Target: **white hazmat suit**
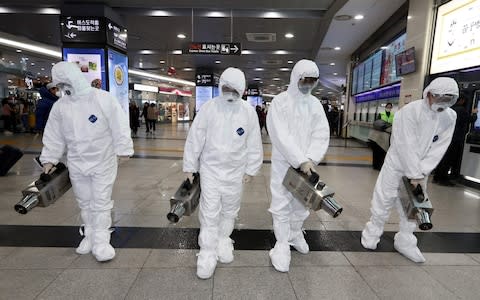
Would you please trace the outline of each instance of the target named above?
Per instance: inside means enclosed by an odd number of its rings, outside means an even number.
[[[245,76],[241,70],[234,68],[228,68],[221,75],[219,84],[220,96],[208,101],[202,106],[189,131],[185,146],[183,161],[183,171],[187,173],[200,172],[201,194],[199,209],[200,231],[198,241],[200,248],[197,264],[197,276],[204,279],[212,276],[218,260],[224,264],[233,261],[233,246],[230,237],[234,227],[234,220],[237,216],[240,206],[242,187],[242,182],[246,177],[255,175],[260,170],[263,160],[263,150],[258,120],[254,108],[240,98],[245,89]],[[227,89],[234,92],[226,92]]]
[[[273,265],[278,271],[285,272],[289,271],[290,257],[290,243],[301,253],[308,253],[309,248],[304,238],[302,230],[303,223],[309,215],[309,210],[286,189],[282,183],[289,167],[300,168],[306,173],[323,159],[329,144],[329,126],[322,106],[319,100],[310,94],[314,86],[301,90],[299,84],[300,79],[308,77],[319,78],[319,71],[317,65],[311,60],[300,60],[293,68],[288,90],[276,96],[271,103],[267,117],[267,123],[272,144],[271,187],[272,201],[269,210],[272,214],[274,233],[277,241],[275,247],[269,252]]]
[[[92,88],[76,65],[68,62],[61,62],[52,67],[52,75],[53,81],[66,94],[57,101],[52,109],[47,122],[43,137],[43,147],[40,159],[43,164],[56,164],[65,152],[67,152],[67,164],[74,193],[81,211],[81,217],[84,224],[84,237],[76,251],[80,254],[92,253],[98,261],[110,260],[115,256],[115,252],[110,243],[111,210],[114,206],[111,197],[113,185],[117,174],[117,156],[127,157],[133,155],[133,145],[130,135],[127,116],[116,99],[108,92]]]
[[[406,105],[396,113],[392,131],[391,144],[386,156],[384,164],[378,176],[373,195],[371,206],[371,217],[362,233],[361,243],[366,248],[375,250],[383,232],[384,225],[388,218],[391,210],[395,205],[400,217],[399,230],[394,239],[394,246],[396,250],[414,262],[425,262],[424,258],[417,246],[417,240],[413,233],[417,225],[415,221],[407,219],[398,196],[398,192],[402,176],[406,176],[413,183],[420,183],[425,193],[428,176],[442,158],[450,143],[455,125],[456,113],[448,107],[454,104],[459,93],[457,83],[451,78],[440,77],[432,81],[424,90],[422,100],[415,101]],[[450,101],[439,103],[434,99],[439,99],[444,95],[450,95]]]

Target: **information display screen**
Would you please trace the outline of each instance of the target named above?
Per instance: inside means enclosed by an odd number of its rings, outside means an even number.
[[[396,73],[396,69],[395,56],[401,52],[405,50],[406,34],[403,34],[386,46],[384,58],[383,63],[383,68],[381,78],[380,85],[384,85],[392,83],[400,80]]]
[[[63,59],[64,61],[76,63],[82,72],[85,76],[88,82],[91,83],[93,80],[100,79],[102,83],[102,89],[106,91],[106,78],[105,55],[105,49],[96,49],[74,48],[63,48]],[[128,86],[128,79],[127,84]]]
[[[128,114],[129,112],[128,85],[128,57],[125,55],[113,50],[109,49],[108,52],[109,86],[109,90],[112,95],[118,100],[123,110]]]
[[[198,113],[204,103],[213,98],[213,87],[209,86],[197,86],[196,89],[196,101],[195,112]]]

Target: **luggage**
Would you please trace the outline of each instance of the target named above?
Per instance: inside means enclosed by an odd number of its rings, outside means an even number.
[[[5,176],[13,165],[23,156],[23,152],[19,149],[8,145],[4,145],[3,147],[0,147],[0,176]]]

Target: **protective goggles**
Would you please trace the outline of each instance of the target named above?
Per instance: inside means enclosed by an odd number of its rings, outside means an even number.
[[[302,77],[300,80],[301,83],[304,84],[315,84],[319,79],[319,77]]]
[[[458,95],[450,94],[432,94],[436,103],[455,103],[458,98]]]

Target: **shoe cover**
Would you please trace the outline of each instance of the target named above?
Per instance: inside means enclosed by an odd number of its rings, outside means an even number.
[[[289,266],[291,258],[290,247],[289,243],[285,243],[277,242],[274,248],[270,250],[269,255],[271,259],[272,264],[277,271],[282,272],[288,272],[289,270]]]
[[[228,264],[229,263],[233,262],[234,258],[233,251],[234,249],[232,240],[229,238],[220,238],[218,242],[217,251],[218,260],[222,263]]]
[[[76,253],[82,255],[90,253],[92,249],[92,229],[91,224],[92,226],[91,214],[89,210],[81,210],[81,216],[82,220],[84,223],[82,227],[80,227],[80,234],[84,236],[78,247],[76,249]],[[83,231],[82,229],[83,226]]]
[[[98,261],[107,261],[113,259],[115,256],[115,250],[110,244],[111,233],[110,229],[111,223],[111,210],[96,212],[92,214],[93,220],[93,230],[92,234],[93,238],[93,242],[92,253]]]
[[[413,233],[407,233],[399,232],[395,234],[394,241],[394,248],[400,253],[406,257],[414,262],[418,263],[422,263],[426,261],[426,260],[417,246],[417,240]]]
[[[381,236],[383,232],[383,228],[384,227],[379,224],[375,224],[378,222],[373,222],[371,219],[366,225],[363,231],[362,232],[361,239],[361,243],[364,248],[372,250],[375,250],[380,240],[380,236]]]
[[[217,258],[215,254],[202,251],[196,255],[198,256],[197,261],[197,276],[201,279],[207,279],[211,277],[214,273],[216,266],[217,262]]]
[[[309,253],[309,246],[306,241],[304,237],[304,235],[302,231],[295,233],[294,236],[289,242],[297,251],[303,254],[305,254]]]

